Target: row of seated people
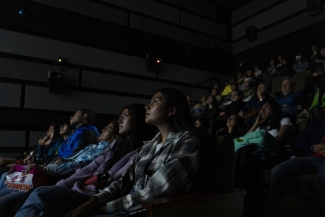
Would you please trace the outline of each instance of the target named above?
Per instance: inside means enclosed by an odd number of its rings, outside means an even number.
[[[140,202],[154,198],[189,192],[193,179],[193,173],[197,170],[199,141],[197,131],[192,128],[192,123],[185,96],[174,90],[167,89],[157,92],[151,102],[146,107],[133,105],[122,109],[118,120],[120,137],[112,141],[105,153],[97,158],[85,167],[77,170],[75,174],[58,182],[55,186],[38,188],[31,192],[14,191],[6,189],[0,191],[9,193],[0,199],[0,210],[5,216],[9,216],[16,212],[22,206],[16,216],[53,215],[61,215],[75,208],[77,208],[66,215],[71,216],[80,213],[97,210],[106,204],[102,211],[113,213],[118,212],[131,212],[140,208]],[[271,167],[280,161],[279,145],[265,149],[262,142],[260,146],[246,146],[246,140],[253,138],[241,137],[235,139],[235,149],[237,157],[236,170],[236,176],[237,186],[249,189],[249,185],[244,184],[251,178],[251,171],[256,171],[260,168]],[[280,143],[293,129],[289,120],[282,119],[280,107],[273,101],[265,101],[254,124],[248,132],[258,132],[259,137],[265,137],[269,134],[270,144]],[[79,119],[76,129],[82,126],[89,125],[83,122],[87,116],[78,110],[71,119],[70,124],[75,119]],[[146,142],[140,151],[139,155],[135,154],[142,145],[142,141],[152,138],[155,130],[147,124],[156,125],[160,132],[152,141]],[[102,134],[112,131],[113,127],[109,125],[106,129],[103,129]],[[239,116],[234,116],[229,118],[228,122],[235,122]],[[252,160],[256,170],[252,170],[251,163],[248,159]],[[166,188],[162,188],[166,183],[171,184]],[[47,170],[48,166],[43,166],[43,170]],[[137,120],[142,124],[137,127]],[[119,179],[124,171],[123,179]],[[57,198],[61,198],[58,206]],[[7,210],[9,206],[14,208]],[[95,194],[102,189],[101,193]],[[183,120],[187,120],[186,125]],[[193,133],[184,133],[188,131]]]
[[[291,153],[287,153],[283,146],[290,146],[290,148],[296,149],[305,154],[310,150],[310,143],[318,146],[313,146],[316,152],[320,152],[322,145],[314,139],[310,133],[311,129],[307,128],[303,130],[296,126],[297,117],[301,112],[305,115],[309,108],[303,91],[294,91],[294,80],[288,77],[282,78],[282,94],[274,99],[268,93],[268,84],[262,82],[257,87],[256,94],[252,96],[248,102],[243,105],[243,98],[244,94],[234,88],[231,94],[231,103],[225,106],[222,110],[217,102],[217,97],[210,95],[206,102],[207,106],[197,118],[196,125],[204,131],[210,130],[213,135],[227,135],[232,137],[235,141],[236,160],[235,181],[236,187],[244,188],[248,190],[245,200],[245,205],[247,209],[254,198],[254,192],[260,171],[270,169],[287,159]],[[286,176],[286,170],[284,173],[281,164],[273,169],[272,172],[276,178],[271,179],[271,201],[268,210],[273,212],[275,205],[279,200],[280,196],[279,190],[284,191],[286,185],[274,181],[281,176]],[[303,170],[305,169],[296,165],[294,161],[290,161],[298,169]],[[295,136],[299,131],[303,131],[298,137],[294,143]],[[282,170],[282,174],[276,174],[277,170]],[[325,127],[319,130],[325,134]],[[317,171],[315,167],[308,172]],[[273,199],[273,194],[277,194],[276,199]],[[213,129],[222,127],[220,131]],[[246,146],[249,144],[258,144],[253,146]],[[322,161],[315,166],[322,165]],[[310,132],[306,136],[306,131]],[[320,142],[322,138],[317,138]],[[318,157],[324,155],[320,153]],[[320,126],[321,122],[316,124]],[[267,133],[260,131],[265,130]],[[303,158],[296,158],[300,160]],[[274,216],[280,215],[278,213]]]
[[[61,176],[60,170],[71,172],[72,162],[80,166],[72,175],[68,175],[52,186],[44,186],[33,189],[27,192],[14,190],[6,188],[0,190],[0,216],[86,216],[93,215],[114,216],[118,213],[123,216],[141,210],[141,202],[163,197],[194,192],[205,188],[205,180],[199,177],[204,157],[200,156],[207,152],[207,141],[194,126],[192,116],[185,95],[180,91],[169,88],[165,88],[158,91],[147,105],[132,104],[122,108],[117,121],[110,122],[99,135],[89,118],[94,113],[89,110],[79,110],[70,118],[70,126],[75,128],[72,132],[58,147],[49,163],[44,155],[37,158],[42,160],[43,164],[29,164],[26,169],[33,166],[45,171],[49,174],[54,171]],[[51,127],[47,136],[53,140],[51,133],[53,128]],[[97,149],[105,150],[99,156]],[[138,212],[139,216],[146,216],[146,213]],[[60,128],[62,134],[64,125]],[[97,137],[94,141],[89,138]],[[88,161],[95,156],[94,160]],[[84,161],[89,162],[84,165]]]

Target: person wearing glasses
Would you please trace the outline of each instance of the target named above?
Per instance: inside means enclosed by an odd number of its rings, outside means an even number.
[[[306,61],[301,55],[302,54],[298,54],[295,58],[296,58],[296,60],[293,65],[292,67],[295,73],[299,72],[303,72],[307,70],[309,67],[309,62]]]
[[[149,104],[145,105],[145,123],[158,127],[159,133],[151,140],[145,142],[138,154],[134,159],[129,167],[119,180],[112,183],[97,194],[92,197],[87,198],[81,206],[75,206],[74,209],[63,216],[87,216],[97,214],[96,212],[101,211],[107,216],[114,216],[118,213],[122,215],[126,213],[130,213],[141,209],[141,202],[157,198],[188,193],[193,186],[199,163],[199,156],[200,142],[197,134],[192,122],[192,118],[188,104],[185,95],[180,91],[170,88],[165,88],[158,91],[152,98]],[[16,216],[39,215],[46,216],[61,215],[68,211],[65,209],[58,210],[49,206],[37,206],[33,201],[37,195],[37,190],[30,195],[30,200],[27,200],[19,211]],[[49,210],[54,210],[50,214]],[[124,127],[121,125],[120,129]]]
[[[54,213],[55,216],[59,216],[72,209],[80,205],[85,201],[115,180],[119,179],[128,167],[145,140],[151,139],[157,133],[156,128],[145,123],[144,119],[145,115],[144,105],[136,104],[131,104],[122,109],[118,119],[118,123],[110,124],[102,130],[102,137],[109,134],[113,139],[101,155],[86,166],[76,170],[76,172],[68,178],[60,180],[55,186],[46,186],[35,189],[34,194],[30,196],[26,203],[32,202],[31,207],[37,206],[41,206],[45,208],[52,207],[47,213]],[[0,199],[0,216],[13,216],[25,201],[29,194],[19,192],[19,196],[14,197],[9,195]],[[64,210],[59,214],[55,213],[60,209]],[[21,216],[29,216],[24,211]],[[119,138],[114,139],[119,133]],[[12,208],[8,209],[9,205]],[[84,158],[80,155],[78,156]]]

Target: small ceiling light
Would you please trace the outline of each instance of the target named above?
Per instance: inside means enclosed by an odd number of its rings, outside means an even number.
[[[156,61],[157,64],[159,64],[163,61],[162,60],[161,58],[157,58]]]
[[[25,12],[24,9],[20,9],[18,12],[19,15],[21,16],[25,16]]]
[[[57,60],[58,63],[62,63],[63,61],[63,59],[60,55],[59,58]]]

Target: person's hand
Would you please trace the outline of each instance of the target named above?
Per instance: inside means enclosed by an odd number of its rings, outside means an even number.
[[[63,159],[61,158],[56,159],[53,163],[55,164],[59,164],[63,163]]]
[[[223,110],[221,113],[220,111],[220,114],[218,115],[223,116],[226,114]]]
[[[30,163],[32,164],[28,164],[26,167],[26,173],[29,173],[32,169],[34,167],[38,165],[34,163]]]
[[[260,110],[259,114],[256,119],[255,124],[259,126],[260,125],[265,121],[267,121],[261,117],[261,112]]]
[[[325,156],[325,144],[318,144],[313,146],[313,151],[316,153],[318,153],[324,156]]]
[[[242,112],[241,110],[238,114],[238,116],[242,117],[243,119],[244,115],[243,110]]]
[[[32,155],[27,155],[27,156],[25,159],[24,157],[23,164],[28,164],[29,160],[30,162],[31,156]]]
[[[51,140],[49,136],[47,135],[42,138],[38,140],[39,145],[41,145],[41,146],[45,144],[46,143],[47,143]]]
[[[97,199],[93,198],[89,200],[89,201],[74,209],[62,216],[65,217],[79,217],[88,216],[89,213],[97,207],[99,207],[98,204],[99,206]]]
[[[26,167],[26,173],[28,173],[33,169],[31,168],[36,167],[40,170],[42,170],[46,172],[45,169],[47,169],[43,166],[41,166],[35,163],[30,163],[32,164],[28,164]]]

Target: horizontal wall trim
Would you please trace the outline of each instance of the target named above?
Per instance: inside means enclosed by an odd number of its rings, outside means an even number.
[[[19,131],[43,131],[45,132],[50,124],[61,124],[60,119],[68,120],[74,113],[76,111],[64,111],[41,109],[21,108],[17,108],[0,106],[1,113],[7,115],[3,119],[0,125],[0,130]],[[96,113],[96,121],[94,125],[99,128],[103,127],[107,125],[110,120],[116,119],[118,114],[108,114]],[[18,115],[19,117],[23,117],[23,121],[16,125],[12,123],[11,119]],[[80,107],[75,109],[81,109]]]
[[[25,143],[25,147],[1,147],[0,150],[1,153],[11,153],[16,152],[14,153],[19,153],[23,152],[27,150],[28,145],[27,143],[27,147]],[[14,156],[17,157],[19,156]]]
[[[261,14],[266,11],[274,7],[275,7],[284,2],[284,0],[280,0],[276,2],[271,5],[270,5],[267,7],[254,13],[247,17],[241,20],[236,22],[231,26],[232,28],[252,18],[260,14]]]
[[[4,57],[7,58],[27,61],[31,62],[47,64],[51,65],[55,65],[74,69],[83,70],[107,74],[120,76],[123,77],[134,78],[143,80],[159,82],[169,84],[179,85],[181,86],[192,87],[195,85],[196,88],[201,89],[207,90],[210,88],[209,87],[187,83],[174,81],[163,79],[148,77],[143,76],[134,74],[130,74],[123,72],[116,71],[98,68],[80,65],[66,63],[58,64],[54,61],[51,61],[37,58],[24,56],[13,54],[11,54],[0,52],[0,57]],[[16,79],[8,80],[10,78],[3,78],[1,79],[6,79],[12,83],[19,82],[20,84],[29,84],[37,86],[43,86],[46,84],[42,82],[33,82],[31,81],[27,83],[26,82],[25,80],[18,80]],[[72,87],[70,88],[74,88],[76,87]]]
[[[210,34],[193,29],[170,22],[156,18],[146,14],[141,13],[136,11],[130,10],[110,4],[105,2],[101,2],[96,0],[91,0],[94,2],[99,4],[117,8],[125,11],[129,13],[130,14],[131,13],[157,21],[166,24],[185,30],[195,33],[198,33],[204,36],[205,36],[217,39],[224,42],[229,42],[227,43],[231,42],[221,37]],[[120,26],[120,25],[106,21],[96,18],[88,16],[87,15],[78,13],[55,7],[40,3],[36,2],[31,2],[28,4],[36,5],[40,5],[51,8],[54,8],[60,11],[65,11],[72,14],[76,14],[87,18],[93,20],[100,20],[100,21]],[[154,35],[153,33],[146,32],[147,34],[151,34]],[[127,27],[133,29],[134,29],[129,26]],[[215,22],[217,21],[213,20],[211,21]],[[140,30],[135,29],[135,30],[140,31]]]
[[[229,42],[228,40],[218,36],[210,34],[197,30],[187,27],[180,25],[180,23],[176,24],[168,21],[159,19],[155,17],[135,11],[131,10],[128,10],[124,8],[120,7],[104,2],[103,2],[96,0],[90,0],[96,3],[108,6],[114,6],[119,9],[126,11],[130,14],[130,13],[154,20],[159,22],[183,29],[194,33],[198,33],[202,35],[214,38],[224,42],[228,42],[229,44],[230,40]],[[216,20],[208,19],[205,17],[203,17],[203,18],[217,23],[223,25],[225,25],[226,24],[218,23]],[[128,26],[131,28],[133,27]],[[173,7],[176,8],[178,7]],[[148,33],[151,34],[153,33]]]
[[[303,14],[306,13],[308,13],[308,8],[307,8],[303,10],[302,10],[287,17],[279,20],[269,25],[268,25],[256,30],[258,32],[256,33],[262,32],[273,27],[278,25],[286,21]],[[232,43],[236,43],[238,42],[246,39],[246,36],[243,36],[235,40],[234,39]]]

